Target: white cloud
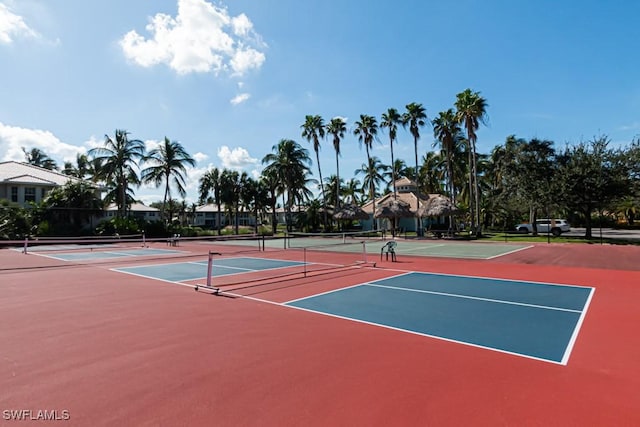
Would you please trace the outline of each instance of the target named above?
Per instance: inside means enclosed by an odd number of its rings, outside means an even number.
[[[197,152],[192,156],[197,163],[200,163],[206,160],[209,156],[203,153],[199,152]]]
[[[246,101],[250,98],[250,94],[246,93],[241,93],[243,94],[239,94],[230,100],[230,103],[233,105],[237,105]]]
[[[227,146],[221,146],[218,150],[217,154],[221,161],[223,169],[224,168],[235,170],[240,170],[252,165],[257,164],[257,159],[251,157],[246,149],[241,147],[238,147],[231,149]]]
[[[164,63],[181,75],[196,72],[213,72],[217,74],[222,71],[230,71],[235,76],[241,76],[250,70],[261,68],[266,56],[255,48],[267,47],[253,29],[253,25],[247,16],[243,14],[233,17],[229,16],[227,9],[221,6],[216,6],[204,0],[178,0],[178,12],[175,18],[167,14],[159,13],[151,18],[146,30],[152,35],[149,39],[142,36],[135,30],[128,31],[119,42],[126,57],[142,67],[149,67]]]
[[[252,48],[243,48],[236,50],[230,62],[231,67],[235,76],[241,76],[251,69],[259,69],[265,61],[265,55],[262,53]]]
[[[40,36],[38,33],[27,25],[22,17],[10,11],[6,5],[0,3],[0,44],[11,44],[14,40],[14,38],[39,38]]]
[[[63,161],[75,161],[77,153],[86,153],[87,148],[64,143],[51,132],[37,129],[30,129],[6,125],[0,122],[0,150],[2,161],[16,161],[25,162],[25,156],[22,150],[23,147],[27,150],[38,148],[51,158],[59,162],[59,158]]]
[[[618,130],[625,131],[633,130],[637,130],[640,129],[640,122],[636,121],[629,124],[623,125],[618,128]]]

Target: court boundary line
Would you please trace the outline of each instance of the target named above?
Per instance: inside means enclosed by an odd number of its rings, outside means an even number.
[[[411,334],[430,338],[449,342],[497,352],[540,361],[557,365],[562,365],[566,366],[566,364],[552,360],[528,355],[486,346],[452,339],[410,330],[354,318],[328,313],[291,305],[286,305],[283,303],[277,303],[266,301],[274,304],[278,304],[288,308],[304,311],[312,313],[340,319],[383,328]],[[350,288],[367,285],[367,283],[362,283],[362,284],[351,286]],[[257,301],[265,301],[257,298],[251,298]]]
[[[565,347],[562,358],[559,362],[552,360],[480,345],[413,331],[395,327],[324,312],[293,306],[293,303],[345,290],[363,286],[367,286],[387,288],[396,288],[389,286],[376,284],[372,281],[365,282],[284,302],[278,303],[267,300],[235,294],[234,296],[270,303],[282,305],[290,308],[294,308],[319,314],[391,329],[428,337],[499,352],[560,365],[567,366],[569,359],[587,313],[596,288],[589,286],[573,285],[512,279],[495,278],[441,273],[430,273],[415,271],[392,270],[388,270],[402,272],[399,274],[376,280],[386,280],[413,274],[437,275],[459,277],[474,279],[485,279],[499,281],[507,281],[519,283],[589,289],[589,295],[581,311],[575,310],[513,302],[494,300],[476,297],[442,293],[435,291],[427,291],[402,288],[397,288],[398,290],[411,291],[435,294],[440,294],[448,296],[491,301],[501,303],[526,306],[537,308],[569,312],[580,314],[570,338]]]
[[[94,260],[110,260],[116,258],[122,258],[129,257],[134,258],[140,256],[156,256],[173,255],[186,252],[187,251],[179,251],[168,249],[148,248],[154,251],[160,251],[160,253],[154,253],[147,255],[136,255],[128,254],[118,251],[104,250],[96,251],[66,252],[62,252],[56,255],[63,255],[68,254],[72,255],[77,254],[79,255],[84,254],[98,254],[102,253],[109,254],[115,254],[118,256],[111,257],[98,258]],[[85,258],[69,259],[61,258],[53,254],[49,254],[44,251],[39,252],[35,251],[33,252],[28,252],[28,255],[35,255],[66,262],[83,261],[89,261],[94,259],[92,258]],[[135,250],[142,251],[148,249],[140,247],[140,248],[133,247],[128,250]],[[119,248],[123,251],[127,249]]]
[[[422,293],[445,296],[449,297],[476,300],[495,303],[521,306],[540,309],[544,309],[568,312],[573,313],[583,313],[583,310],[577,310],[558,307],[538,305],[505,300],[500,300],[488,298],[478,297],[470,295],[457,294],[442,292],[417,289],[406,288],[394,286],[382,285],[371,283],[367,283],[366,286],[378,287],[403,291]]]
[[[564,354],[562,361],[564,365],[567,365],[574,346],[577,340],[578,335],[581,328],[594,294],[595,294],[595,288],[591,286],[591,291],[584,306],[583,311],[577,322]]]

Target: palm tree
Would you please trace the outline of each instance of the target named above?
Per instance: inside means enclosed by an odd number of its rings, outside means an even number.
[[[45,153],[41,150],[37,148],[33,148],[30,150],[26,150],[23,146],[22,148],[26,162],[32,165],[44,168],[50,170],[56,170],[57,166],[56,162],[52,159]]]
[[[375,117],[361,114],[360,116],[360,120],[355,122],[356,127],[353,132],[358,138],[360,144],[366,146],[367,162],[365,165],[371,165],[371,159],[370,152],[373,142],[377,135],[378,125]],[[369,190],[369,194],[373,197],[373,209],[375,212],[375,188],[371,187]],[[375,181],[368,181],[369,185],[373,186]],[[376,224],[374,220],[373,224],[373,228],[376,229]]]
[[[87,155],[78,153],[76,156],[76,162],[75,166],[72,162],[64,162],[64,168],[62,171],[63,174],[77,178],[84,179],[89,173],[90,161]]]
[[[320,145],[320,138],[324,139],[325,135],[325,128],[323,118],[319,115],[307,115],[305,118],[305,123],[300,127],[303,129],[301,137],[308,139],[306,141],[313,143],[314,153],[315,151],[319,175],[323,200],[324,216],[324,228],[327,229],[327,218],[326,199],[322,185],[323,180],[322,175],[319,157]]]
[[[421,185],[420,184],[419,191],[423,194],[442,193],[442,183],[447,181],[443,178],[446,176],[446,163],[440,154],[429,150],[422,158],[422,164],[419,172]]]
[[[391,165],[395,165],[393,145],[394,141],[396,140],[398,124],[402,124],[402,117],[395,108],[389,108],[386,113],[382,113],[380,127],[389,129],[389,134],[391,154]],[[391,169],[391,178],[393,186],[394,199],[398,198],[397,197],[395,168],[393,166]]]
[[[454,180],[454,170],[453,166],[455,153],[463,138],[461,130],[453,109],[449,109],[446,111],[440,112],[437,118],[433,119],[434,132],[434,136],[440,143],[440,147],[445,156],[446,161],[447,179],[448,191],[454,206],[456,202]]]
[[[472,216],[472,228],[474,228],[478,237],[481,235],[479,205],[479,196],[478,175],[476,161],[476,147],[477,137],[476,133],[480,123],[485,124],[486,118],[486,109],[488,105],[485,99],[480,96],[480,92],[472,92],[470,88],[458,94],[455,106],[457,110],[456,117],[459,123],[463,125],[467,133],[467,139],[469,144],[470,166],[470,187],[473,191],[474,213]]]
[[[171,141],[166,136],[163,142],[156,148],[150,151],[144,160],[152,165],[142,171],[142,181],[146,183],[153,183],[158,187],[164,184],[165,188],[164,195],[162,212],[160,213],[164,216],[167,200],[171,198],[171,183],[175,186],[178,192],[181,197],[186,197],[185,180],[186,170],[186,166],[195,166],[196,162],[186,151],[180,143],[176,141]]]
[[[362,185],[358,179],[352,178],[346,184],[344,188],[343,193],[345,197],[345,202],[348,203],[359,205],[362,199]]]
[[[233,171],[224,169],[221,174],[220,179],[222,188],[221,195],[221,199],[229,216],[234,218],[233,222],[235,235],[239,234],[239,214],[241,198],[241,193],[244,182],[247,178],[246,172],[239,173],[238,171]]]
[[[140,180],[136,171],[137,161],[144,158],[145,150],[145,146],[143,142],[137,139],[131,140],[128,137],[129,133],[125,130],[116,130],[114,139],[105,134],[105,143],[104,147],[98,147],[90,150],[88,154],[95,157],[98,162],[102,162],[100,173],[100,177],[105,180],[107,184],[114,187],[114,191],[112,197],[118,208],[119,215],[124,218],[127,206],[131,203],[132,196],[129,192],[129,185],[140,185]]]
[[[274,236],[277,232],[277,215],[276,211],[277,205],[277,196],[283,192],[285,188],[279,179],[276,169],[272,168],[272,169],[263,171],[261,177],[261,181],[267,191],[266,205],[270,207],[271,213],[271,219],[272,233]]]
[[[200,204],[213,203],[217,206],[217,211],[216,226],[218,235],[221,235],[221,198],[222,184],[220,178],[220,173],[219,169],[214,167],[206,172],[200,179],[199,192],[199,200]],[[213,199],[208,195],[213,192]]]
[[[344,137],[346,130],[346,122],[342,117],[337,117],[332,119],[326,128],[326,131],[333,136],[333,144],[336,155],[336,181],[340,182],[339,166],[340,146],[340,142]],[[340,188],[338,185],[336,188],[336,193],[335,210],[338,210],[340,207]]]
[[[409,130],[414,139],[415,165],[414,173],[416,186],[418,190],[416,211],[418,210],[420,205],[420,195],[418,177],[419,170],[418,165],[418,141],[420,137],[419,129],[425,125],[427,119],[426,110],[422,105],[422,104],[414,102],[406,105],[406,111],[403,115],[402,120],[403,127],[409,126]],[[419,218],[416,218],[417,224],[417,230],[420,234],[420,222]]]
[[[291,210],[294,204],[308,196],[309,192],[307,187],[308,181],[307,177],[311,161],[307,150],[302,147],[295,141],[286,139],[282,139],[278,144],[272,147],[273,153],[269,153],[262,159],[262,163],[267,165],[263,171],[268,174],[272,173],[276,175],[283,186],[283,199],[286,192],[287,199],[284,204],[286,212],[287,231],[290,231],[291,223]]]
[[[367,163],[363,163],[361,167],[353,172],[357,175],[364,175],[363,180],[362,187],[363,191],[368,188],[370,198],[375,201],[376,193],[376,189],[382,181],[384,183],[384,174],[389,168],[389,166],[382,163],[378,157],[373,156],[369,158]],[[374,213],[375,211],[375,204],[374,206]]]

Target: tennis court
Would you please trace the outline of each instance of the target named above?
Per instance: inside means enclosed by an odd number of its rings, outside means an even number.
[[[462,425],[639,425],[640,419],[635,396],[640,383],[640,346],[636,340],[640,297],[640,247],[628,246],[570,245],[497,245],[491,250],[464,248],[462,257],[453,256],[455,242],[398,240],[398,261],[379,259],[383,239],[335,242],[285,248],[283,239],[257,242],[207,241],[184,241],[169,249],[165,241],[147,241],[143,250],[147,256],[67,260],[0,249],[0,342],[0,411],[31,410],[68,411],[72,425]],[[193,292],[208,276],[221,292]],[[64,252],[42,251],[55,257]],[[429,248],[438,254],[422,255]]]

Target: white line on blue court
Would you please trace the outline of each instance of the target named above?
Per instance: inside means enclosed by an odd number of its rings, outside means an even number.
[[[561,362],[563,365],[567,365],[571,353],[575,343],[585,317],[589,307],[590,303],[595,292],[595,288],[591,288],[591,291],[587,299],[583,309],[582,313],[577,322],[572,335],[567,346]]]
[[[566,363],[557,362],[553,360],[541,358],[529,355],[491,347],[476,344],[424,333],[373,322],[353,318],[314,310],[306,308],[299,307],[292,305],[284,305],[287,303],[281,303],[280,305],[284,307],[308,312],[312,313],[354,322],[383,328],[411,334],[431,338],[463,345],[497,352],[554,364],[566,365]],[[270,302],[259,299],[249,298],[261,302]],[[349,287],[350,288],[362,286],[362,284]]]
[[[439,295],[467,299],[483,301],[504,304],[523,306],[534,308],[553,310],[577,313],[581,313],[581,310],[577,310],[554,307],[516,302],[511,301],[477,297],[460,294],[456,294],[434,291],[422,290],[393,286],[367,283],[362,286],[369,286],[411,292]],[[524,282],[528,284],[532,282]]]

